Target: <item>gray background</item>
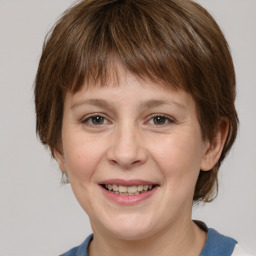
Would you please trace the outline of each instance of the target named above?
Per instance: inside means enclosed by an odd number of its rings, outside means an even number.
[[[61,186],[60,181],[61,176],[55,161],[50,159],[49,154],[38,141],[35,134],[35,119],[33,101],[33,82],[36,71],[45,34],[57,18],[66,8],[72,4],[72,0],[0,0],[0,84],[1,88],[0,101],[0,250],[0,256],[40,256],[57,255],[82,241],[91,231],[88,219],[74,198],[69,185]],[[234,147],[221,169],[220,176],[220,189],[218,198],[211,204],[195,207],[193,217],[204,221],[210,226],[227,235],[233,236],[250,252],[256,252],[256,170],[255,166],[256,158],[256,96],[256,0],[197,0],[210,11],[222,28],[230,44],[237,74],[237,99],[236,103],[241,123],[238,137]]]

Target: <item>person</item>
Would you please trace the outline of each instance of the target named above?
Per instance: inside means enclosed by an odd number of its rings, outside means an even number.
[[[46,37],[35,81],[36,129],[42,143],[49,147],[63,174],[65,182],[69,182],[78,201],[89,217],[93,232],[82,244],[66,252],[62,256],[137,255],[191,255],[212,256],[245,255],[235,239],[225,236],[210,228],[202,222],[191,219],[193,203],[210,202],[217,196],[219,167],[234,143],[237,134],[238,118],[234,104],[236,91],[235,86],[235,73],[228,45],[221,30],[211,15],[201,5],[189,0],[83,0],[66,11]]]

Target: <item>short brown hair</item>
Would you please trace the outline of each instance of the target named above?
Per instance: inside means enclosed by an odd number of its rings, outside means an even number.
[[[186,0],[83,0],[65,12],[50,32],[45,40],[35,82],[35,101],[37,120],[36,126],[37,132],[43,144],[48,145],[53,153],[61,141],[61,135],[63,108],[64,99],[67,91],[76,92],[86,83],[89,87],[99,82],[103,87],[111,71],[108,64],[116,60],[127,70],[136,76],[147,78],[169,87],[182,89],[190,93],[196,102],[199,122],[201,126],[203,139],[212,139],[217,125],[221,118],[225,118],[229,123],[228,136],[221,156],[216,166],[208,172],[201,171],[195,188],[194,201],[209,201],[214,198],[218,182],[217,175],[221,163],[230,149],[236,137],[238,120],[234,104],[235,98],[235,76],[233,64],[228,45],[219,27],[209,13],[199,5],[192,1]]]

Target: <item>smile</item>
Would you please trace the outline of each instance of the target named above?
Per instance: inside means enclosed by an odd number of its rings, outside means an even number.
[[[98,184],[102,191],[104,196],[111,201],[120,205],[133,205],[141,202],[146,200],[156,194],[160,186],[161,185],[151,182],[152,181],[140,180],[136,179],[136,180],[111,179],[110,179],[106,180],[101,180]]]
[[[146,192],[151,190],[156,186],[152,185],[139,185],[127,186],[112,184],[104,184],[103,187],[107,190],[118,195],[129,196],[138,195]]]

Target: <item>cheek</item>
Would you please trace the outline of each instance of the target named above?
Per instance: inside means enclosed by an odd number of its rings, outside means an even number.
[[[91,177],[94,171],[102,158],[103,152],[103,148],[98,145],[95,140],[88,138],[83,138],[83,136],[79,136],[66,139],[66,143],[64,146],[64,153],[66,161],[66,166],[70,176],[70,178],[76,178],[82,181]]]
[[[197,179],[199,173],[202,156],[200,141],[199,139],[192,138],[184,135],[180,136],[177,135],[165,140],[161,145],[154,144],[154,151],[153,153],[155,161],[158,165],[165,179],[165,182],[169,184],[171,188],[175,188],[181,186],[191,186],[193,187]]]

